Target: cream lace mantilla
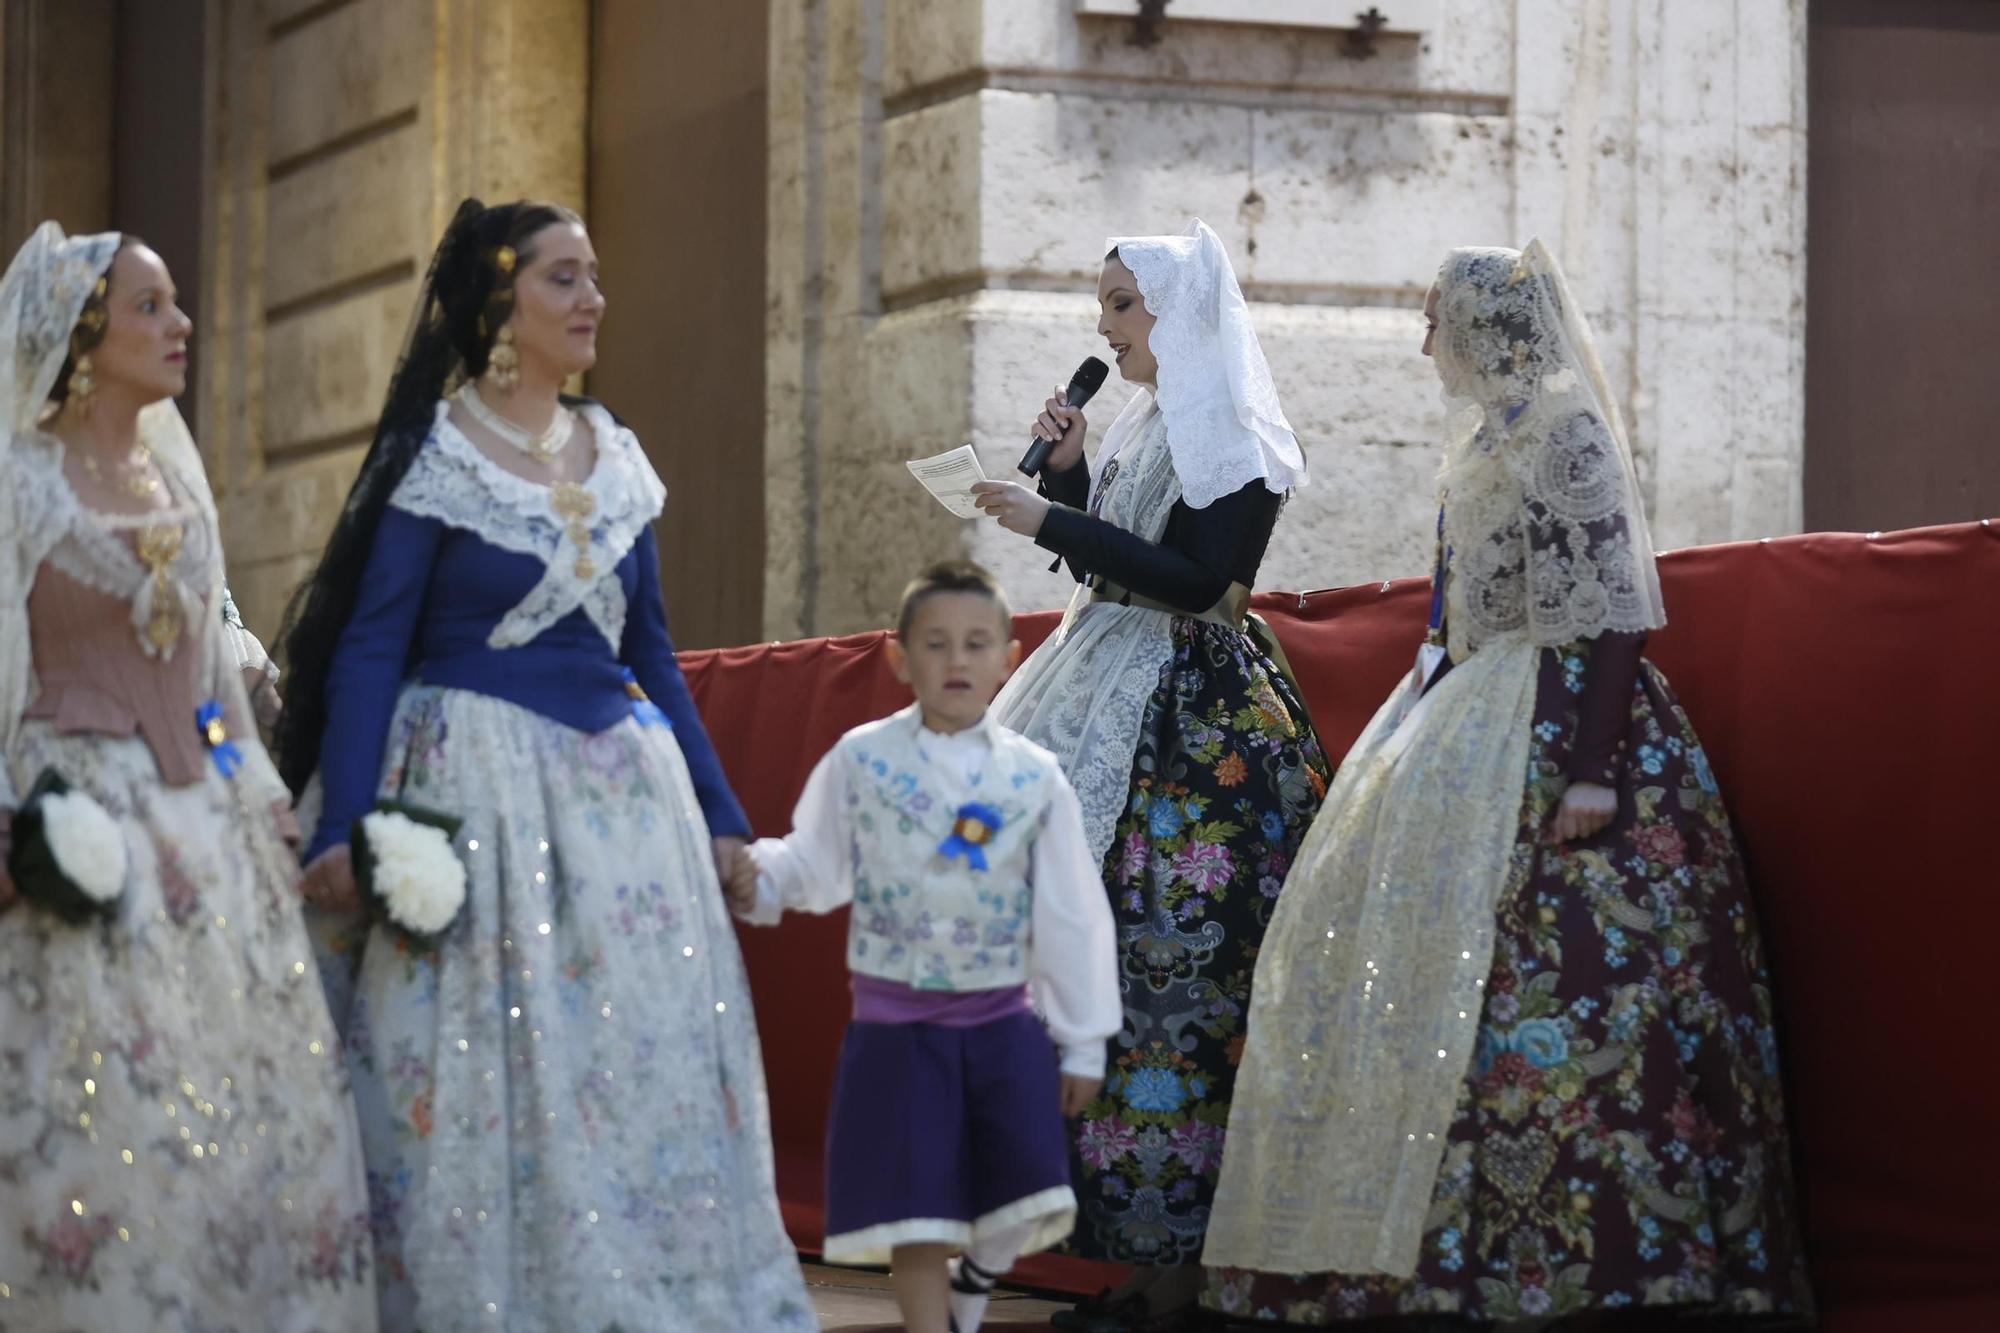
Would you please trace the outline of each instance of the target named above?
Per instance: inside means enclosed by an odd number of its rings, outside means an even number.
[[[1552,256],[1536,241],[1525,250],[1467,249],[1451,252],[1440,274],[1438,365],[1452,413],[1441,484],[1451,571],[1446,597],[1451,652],[1459,660],[1489,638],[1522,631],[1536,644],[1555,646],[1612,631],[1645,631],[1667,623],[1645,513],[1617,405],[1594,350],[1587,323]]]
[[[1087,588],[1079,586],[1059,627],[1014,675],[994,702],[997,720],[1053,752],[1080,799],[1088,848],[1098,862],[1105,856],[1129,794],[1131,770],[1147,702],[1173,654],[1172,616],[1162,611],[1093,601]],[[1099,457],[1111,459],[1093,487],[1096,515],[1148,540],[1159,541],[1181,492],[1162,417],[1146,394],[1136,394],[1100,446]]]
[[[591,428],[599,453],[591,475],[575,492],[584,500],[582,506],[566,505],[561,513],[553,489],[512,474],[482,454],[449,419],[449,401],[440,401],[429,438],[389,502],[395,508],[465,530],[501,549],[541,560],[546,568],[540,582],[492,629],[487,642],[493,648],[520,647],[580,607],[616,653],[621,644],[628,607],[616,566],[663,508],[667,492],[632,434],[595,403],[579,408]]]

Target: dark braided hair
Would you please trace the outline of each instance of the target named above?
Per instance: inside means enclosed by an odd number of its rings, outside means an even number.
[[[278,641],[291,680],[274,740],[280,774],[296,797],[317,769],[326,719],[326,679],[336,647],[350,617],[384,508],[428,438],[437,402],[461,379],[482,376],[499,331],[514,310],[514,276],[532,260],[534,238],[550,225],[581,222],[573,211],[551,203],[519,201],[488,208],[475,198],[463,200],[433,255],[404,350],[390,383],[372,443],[315,571],[292,597]]]

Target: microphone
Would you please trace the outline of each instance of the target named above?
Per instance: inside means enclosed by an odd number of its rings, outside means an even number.
[[[1071,408],[1080,408],[1087,404],[1103,384],[1110,370],[1104,361],[1096,357],[1088,357],[1081,363],[1069,383],[1065,396],[1066,405]],[[1040,473],[1055,442],[1035,437],[1017,469],[1032,478]]]

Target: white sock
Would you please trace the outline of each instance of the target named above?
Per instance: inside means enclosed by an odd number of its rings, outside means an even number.
[[[1033,1229],[1033,1223],[1024,1223],[988,1235],[974,1241],[962,1255],[949,1262],[950,1307],[955,1333],[979,1333],[993,1287],[1013,1266]]]

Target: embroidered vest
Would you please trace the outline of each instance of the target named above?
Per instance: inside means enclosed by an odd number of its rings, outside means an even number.
[[[925,990],[970,991],[1021,985],[1026,982],[1033,890],[1030,876],[1032,848],[1047,818],[1057,767],[1052,755],[1019,735],[996,725],[989,728],[990,750],[971,783],[954,758],[935,764],[927,757],[915,707],[847,733],[836,748],[845,764],[854,895],[850,918],[849,970]]]

